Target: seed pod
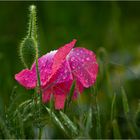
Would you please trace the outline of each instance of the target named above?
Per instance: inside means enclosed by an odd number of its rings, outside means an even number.
[[[32,65],[35,60],[36,54],[37,54],[36,43],[34,39],[30,38],[25,38],[22,42],[20,46],[20,54],[21,60],[25,66],[26,67],[30,69]]]

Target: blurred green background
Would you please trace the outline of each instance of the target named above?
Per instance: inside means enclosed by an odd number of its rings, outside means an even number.
[[[100,53],[101,48],[105,48],[107,55],[108,60],[107,63],[103,60],[105,66],[109,64],[108,72],[110,76],[110,83],[112,90],[116,92],[120,87],[120,86],[124,86],[129,100],[129,103],[133,105],[132,107],[137,108],[137,104],[140,97],[140,28],[140,2],[45,2],[0,2],[0,108],[3,110],[8,103],[9,105],[10,95],[14,87],[17,86],[17,98],[22,99],[27,98],[32,94],[27,94],[33,91],[27,91],[17,83],[14,79],[14,75],[24,68],[20,60],[18,55],[18,51],[19,45],[21,41],[25,36],[27,32],[28,24],[28,8],[30,4],[35,4],[37,8],[39,46],[40,50],[40,56],[65,44],[69,42],[74,38],[78,40],[77,45],[83,47],[93,50],[97,54],[97,58]],[[101,81],[103,87],[101,92],[103,93],[107,83],[106,79]],[[104,71],[104,67],[102,67],[102,71]],[[100,95],[105,96],[104,93]]]

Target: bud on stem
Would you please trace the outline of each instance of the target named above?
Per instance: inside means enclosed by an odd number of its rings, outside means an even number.
[[[33,4],[31,7],[30,5],[29,12],[30,10],[29,21],[29,25],[27,35],[21,43],[20,48],[20,53],[21,61],[23,62],[24,66],[30,69],[33,63],[37,58],[38,61],[38,53],[37,38],[37,34],[36,19],[36,8]]]
[[[29,8],[30,13],[29,18],[29,25],[27,35],[21,43],[20,48],[20,56],[22,61],[25,66],[26,67],[30,69],[33,63],[35,62],[36,64],[37,83],[37,89],[39,89],[39,98],[40,102],[39,111],[39,117],[40,119],[42,100],[42,94],[41,87],[40,76],[38,64],[38,48],[37,35],[36,14],[36,7],[33,5],[32,4]],[[39,125],[39,138],[41,138],[42,130],[41,126],[40,128],[40,122]]]
[[[25,67],[29,68],[30,69],[32,65],[35,60],[36,54],[35,43],[34,39],[30,38],[25,38],[22,42],[20,46],[20,56],[23,63]]]
[[[29,18],[29,22],[28,35],[29,38],[35,38],[33,39],[37,40],[37,28],[36,21],[37,23],[36,14],[36,7],[33,5],[32,4],[29,8],[30,13]]]

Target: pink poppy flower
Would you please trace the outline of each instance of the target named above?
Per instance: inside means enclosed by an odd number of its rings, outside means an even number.
[[[75,48],[73,48],[77,40],[73,40],[73,41],[65,45],[57,50],[49,52],[38,59],[40,76],[41,82],[41,87],[43,95],[42,96],[42,101],[45,103],[49,101],[52,93],[54,95],[55,103],[55,108],[58,109],[63,109],[66,98],[70,91],[71,86],[74,80],[76,81],[76,84],[74,93],[73,98],[76,98],[77,94],[82,92],[84,88],[87,88],[91,86],[95,83],[98,71],[98,65],[97,63],[95,54],[91,51],[87,49],[79,47]],[[28,89],[32,89],[36,87],[37,85],[37,79],[35,63],[34,63],[31,68],[32,69],[25,69],[15,75],[15,79],[23,86]]]

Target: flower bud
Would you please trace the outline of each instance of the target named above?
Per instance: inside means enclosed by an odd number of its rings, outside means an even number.
[[[36,43],[34,39],[30,38],[25,38],[22,42],[20,46],[20,56],[22,61],[25,66],[26,67],[30,69],[32,65],[35,60],[37,52],[36,47]]]

